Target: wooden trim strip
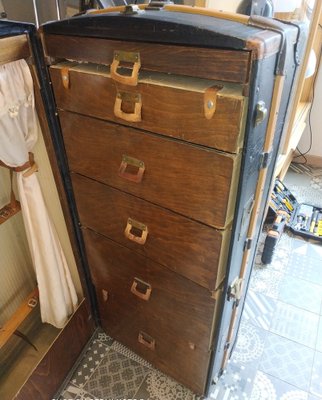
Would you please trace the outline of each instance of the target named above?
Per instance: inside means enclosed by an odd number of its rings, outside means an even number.
[[[283,91],[285,76],[280,75],[276,76],[270,114],[265,141],[263,148],[263,153],[269,153],[272,149],[279,108]],[[255,232],[263,195],[264,188],[267,176],[267,167],[261,169],[259,175],[255,195],[255,199],[252,213],[250,219],[247,236],[248,238],[253,239]],[[244,282],[243,281],[245,277],[246,271],[249,261],[250,253],[250,249],[246,249],[244,252],[240,270],[239,277],[242,281],[241,291],[243,291]],[[231,318],[227,338],[226,343],[230,343],[232,339],[235,327],[237,316],[237,307],[234,307]],[[230,348],[226,348],[224,352],[221,368],[224,369],[228,360]]]
[[[0,350],[4,346],[19,326],[27,317],[38,303],[39,294],[38,292],[38,288],[35,288],[29,295],[12,316],[5,324],[0,330]]]
[[[211,9],[200,7],[194,7],[183,5],[164,5],[163,10],[172,12],[176,12],[194,14],[206,16],[237,22],[247,25],[249,21],[249,17],[245,15],[229,12],[224,12],[219,10]]]

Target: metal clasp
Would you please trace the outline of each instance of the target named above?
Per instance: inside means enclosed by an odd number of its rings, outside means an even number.
[[[266,107],[266,105],[264,101],[259,101],[256,106],[255,127],[256,126],[263,122],[267,116],[268,111]]]
[[[237,303],[238,304],[241,298],[242,293],[242,289],[243,279],[238,277],[236,277],[228,288],[227,296],[227,300],[230,301],[233,299],[234,299]]]

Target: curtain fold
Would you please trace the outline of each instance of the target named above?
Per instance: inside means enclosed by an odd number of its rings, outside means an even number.
[[[36,114],[32,79],[28,65],[24,60],[20,60],[0,66],[0,160],[9,167],[18,169],[17,176],[17,181],[22,213],[33,263],[35,270],[38,284],[41,315],[42,321],[49,323],[58,328],[62,328],[70,315],[77,307],[77,296],[63,251],[53,224],[48,214],[37,176],[35,172],[36,166],[29,163],[29,155],[37,141],[40,130],[38,119]],[[26,169],[21,172],[19,167],[26,165]]]

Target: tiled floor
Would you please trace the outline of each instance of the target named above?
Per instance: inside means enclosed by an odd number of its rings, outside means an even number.
[[[261,242],[252,275],[236,346],[225,372],[216,385],[212,389],[209,399],[226,400],[322,400],[322,244],[313,244],[286,233],[282,237],[275,252],[272,263],[266,266],[261,264],[260,255],[265,234],[261,238]],[[103,333],[97,332],[58,399],[109,399],[180,400],[197,399],[190,391],[154,369],[149,364]],[[287,177],[286,184],[300,202],[306,201],[321,205],[322,201],[322,171],[308,171],[301,175],[290,172]]]

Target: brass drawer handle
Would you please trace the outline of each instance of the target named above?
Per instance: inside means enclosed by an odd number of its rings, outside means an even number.
[[[110,67],[110,74],[112,79],[122,84],[133,86],[136,86],[138,82],[138,74],[141,66],[140,57],[139,53],[132,52],[118,51],[114,51],[114,56],[113,61]],[[117,72],[121,61],[128,63],[133,63],[132,72],[130,76],[121,75],[121,74]]]
[[[138,278],[134,278],[134,280],[131,287],[131,292],[138,297],[143,300],[148,301],[150,297],[152,290],[151,286],[150,284],[143,281]]]
[[[130,240],[135,242],[141,245],[144,245],[146,241],[148,233],[148,229],[147,226],[142,223],[132,219],[133,218],[128,218],[126,227],[124,233],[126,237]]]
[[[138,337],[138,342],[142,344],[148,348],[152,350],[155,350],[155,339],[154,339],[149,335],[145,333],[142,331],[140,331]]]
[[[144,162],[128,156],[127,155],[123,155],[122,157],[122,161],[119,170],[118,175],[123,178],[133,182],[140,183],[142,180],[145,169],[145,165]],[[137,170],[133,172],[127,171],[128,167],[128,166],[133,167],[135,167],[131,169],[137,169]]]
[[[114,112],[115,116],[126,121],[131,122],[139,122],[143,119],[141,118],[142,102],[141,95],[139,94],[130,93],[126,92],[118,92],[116,96],[114,107]],[[132,113],[128,113],[123,111],[122,108],[122,102],[124,101],[134,103],[134,112]]]

